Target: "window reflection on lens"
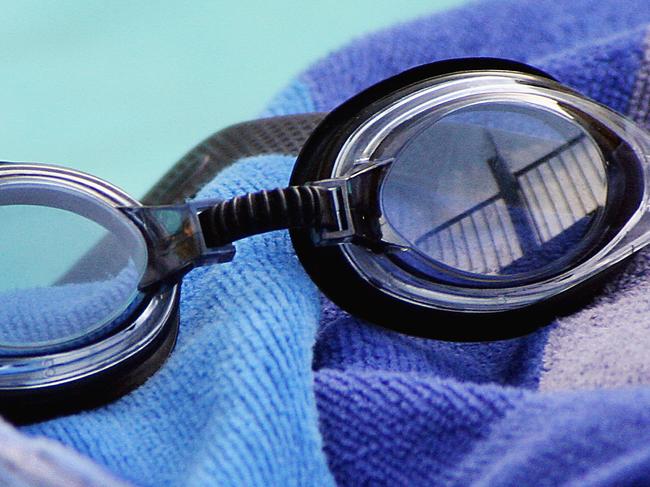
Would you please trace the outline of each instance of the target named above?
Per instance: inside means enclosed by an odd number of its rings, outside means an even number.
[[[418,131],[398,152],[382,188],[382,206],[387,221],[413,246],[430,258],[458,270],[483,275],[502,276],[533,272],[547,266],[570,251],[586,234],[594,220],[597,210],[605,204],[607,188],[602,156],[594,141],[576,123],[540,108],[500,103],[487,103],[458,110],[433,123],[419,126]]]

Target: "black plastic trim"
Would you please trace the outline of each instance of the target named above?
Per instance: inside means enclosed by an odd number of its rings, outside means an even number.
[[[572,311],[588,302],[611,274],[623,267],[623,263],[616,265],[562,294],[525,308],[493,313],[474,313],[438,310],[423,304],[406,302],[382,291],[362,278],[350,264],[340,246],[315,246],[308,230],[292,229],[290,233],[298,257],[311,278],[330,299],[346,311],[378,325],[411,335],[454,341],[481,341],[513,338],[527,334],[547,324],[555,317]],[[493,58],[465,58],[438,62],[414,68],[374,85],[347,101],[330,113],[316,129],[303,147],[291,177],[290,184],[297,185],[331,177],[333,165],[340,150],[351,134],[375,112],[421,87],[421,81],[458,72],[492,70],[521,72],[555,80],[549,75],[535,68],[518,62]]]
[[[101,406],[118,399],[141,385],[161,367],[172,351],[175,345],[179,327],[179,305],[180,293],[176,293],[176,297],[170,317],[154,340],[145,348],[131,357],[103,371],[84,378],[60,385],[28,389],[0,391],[0,414],[6,419],[15,424],[21,425],[39,422]]]

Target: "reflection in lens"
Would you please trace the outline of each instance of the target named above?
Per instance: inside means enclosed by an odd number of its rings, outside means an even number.
[[[128,222],[119,223],[120,217],[117,211],[108,209],[96,212],[103,224],[109,211],[113,212],[111,224],[104,226],[71,211],[31,204],[5,204],[0,207],[0,218],[3,223],[3,231],[0,235],[0,267],[3,271],[3,278],[0,282],[0,347],[27,349],[35,347],[51,346],[81,339],[90,339],[97,330],[103,329],[128,308],[135,299],[146,261],[146,248],[142,239]],[[90,255],[93,259],[83,258]]]
[[[382,188],[382,207],[387,221],[413,246],[428,257],[460,271],[487,276],[513,275],[538,271],[570,253],[589,231],[599,209],[604,206],[607,193],[606,178],[602,155],[595,143],[576,123],[540,108],[498,103],[489,103],[458,110],[432,124],[418,126],[416,134],[396,153],[394,162]]]

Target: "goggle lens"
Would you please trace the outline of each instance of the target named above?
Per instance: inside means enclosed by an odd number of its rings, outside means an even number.
[[[0,266],[3,270],[3,278],[0,284],[0,298],[3,304],[0,308],[0,354],[32,353],[37,349],[54,350],[88,343],[100,335],[105,335],[116,320],[135,300],[146,263],[147,253],[145,242],[135,227],[116,210],[95,200],[68,192],[18,185],[3,189],[0,202],[0,218],[3,223],[3,230],[0,234],[0,247],[4,249],[0,257]]]
[[[537,274],[560,260],[564,261],[588,234],[607,198],[607,181],[603,157],[595,141],[574,121],[541,108],[520,103],[490,102],[460,108],[436,120],[420,119],[405,131],[401,148],[396,148],[393,163],[382,188],[382,204],[385,217],[394,229],[417,251],[449,271],[488,277],[513,277],[533,273]]]

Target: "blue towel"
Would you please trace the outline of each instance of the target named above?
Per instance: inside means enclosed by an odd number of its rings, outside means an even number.
[[[285,232],[276,232],[238,242],[238,255],[233,263],[193,271],[182,284],[181,329],[177,348],[163,368],[138,390],[103,408],[23,428],[23,432],[54,438],[96,461],[117,476],[138,485],[544,485],[570,484],[593,485],[650,484],[650,363],[646,356],[650,340],[650,252],[644,251],[585,308],[523,338],[493,343],[458,344],[411,338],[356,320],[323,299],[300,267]],[[372,83],[417,64],[456,56],[483,55],[507,57],[535,64],[571,86],[650,127],[650,11],[647,0],[533,0],[485,2],[399,26],[368,36],[320,61],[291,84],[268,108],[267,115],[329,109]],[[205,188],[200,197],[229,196],[250,190],[286,184],[294,160],[287,157],[269,156],[241,160]],[[435,326],[454,326],[442,321]]]

